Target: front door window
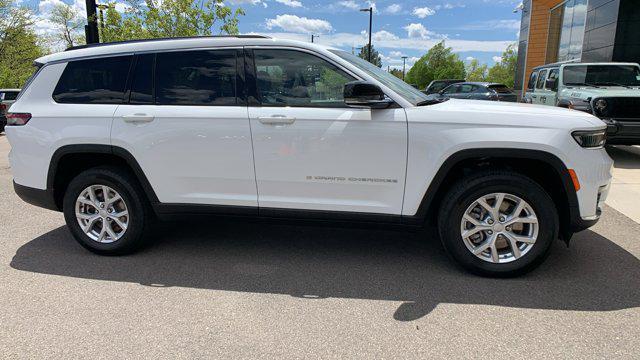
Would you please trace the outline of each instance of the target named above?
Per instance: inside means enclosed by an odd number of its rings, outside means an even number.
[[[356,79],[330,63],[318,57],[304,52],[289,50],[254,50],[258,94],[260,102],[263,106],[332,107],[346,107],[343,97],[343,90],[345,84]]]

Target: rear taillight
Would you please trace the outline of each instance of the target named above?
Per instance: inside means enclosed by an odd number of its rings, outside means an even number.
[[[27,124],[27,123],[31,118],[31,114],[29,113],[7,113],[6,117],[7,121],[7,126],[21,126]]]

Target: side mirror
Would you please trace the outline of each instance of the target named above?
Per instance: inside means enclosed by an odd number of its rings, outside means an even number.
[[[351,107],[363,108],[380,109],[388,108],[393,102],[392,100],[386,99],[384,93],[379,86],[365,81],[355,81],[344,84],[344,100],[347,105]]]
[[[554,78],[556,79],[552,79],[546,80],[546,85],[545,87],[550,89],[553,91],[557,91],[558,87],[558,78]]]

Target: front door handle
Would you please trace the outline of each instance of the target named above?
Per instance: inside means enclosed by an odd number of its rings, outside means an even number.
[[[258,117],[258,119],[262,124],[269,125],[285,125],[292,124],[295,122],[296,118],[294,117],[290,117],[283,115],[271,115],[273,116]]]
[[[122,118],[124,122],[137,124],[144,123],[148,123],[154,120],[154,118],[156,117],[145,114],[136,113],[136,114],[127,115],[123,115]]]

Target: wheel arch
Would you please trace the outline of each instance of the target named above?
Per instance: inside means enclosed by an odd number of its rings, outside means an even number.
[[[72,145],[66,145],[57,149],[52,156],[47,175],[47,188],[52,192],[57,209],[62,211],[62,199],[70,180],[78,174],[83,171],[96,166],[105,165],[115,165],[125,168],[133,174],[143,189],[146,197],[152,204],[158,203],[158,198],[142,169],[131,153],[120,147],[108,145],[84,144],[76,144]]]
[[[488,169],[510,169],[527,176],[540,184],[547,191],[554,201],[559,214],[561,227],[560,234],[563,239],[568,241],[574,231],[574,224],[580,220],[578,200],[574,186],[567,167],[562,160],[553,154],[542,150],[494,148],[473,148],[459,151],[453,154],[443,162],[426,191],[415,215],[408,218],[408,222],[422,222],[437,219],[437,211],[442,200],[452,185],[456,182],[457,178],[470,172]]]

